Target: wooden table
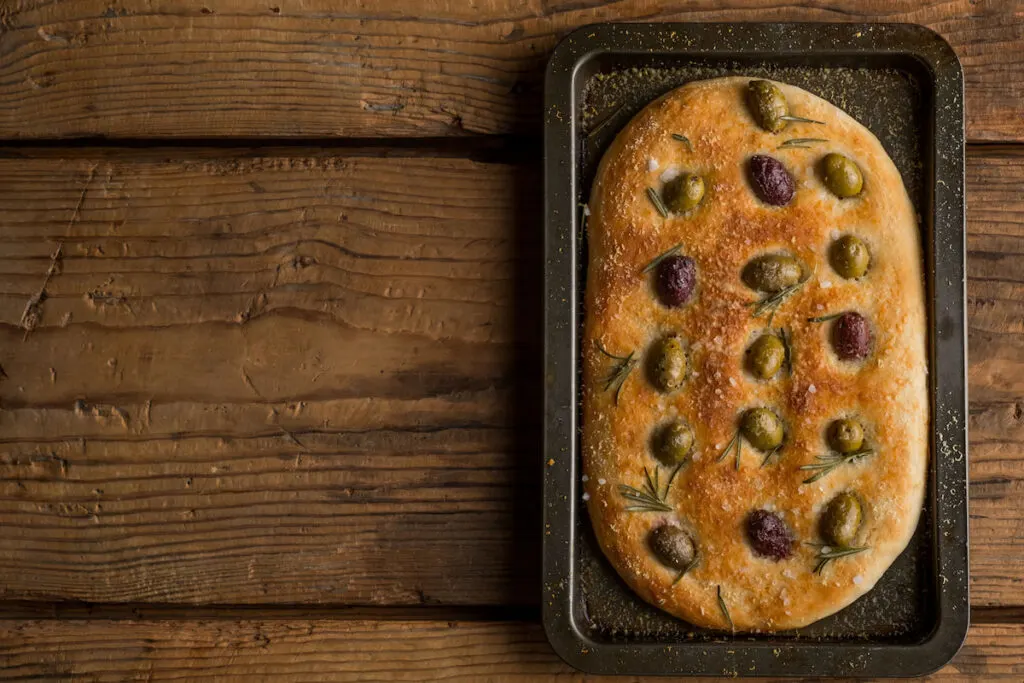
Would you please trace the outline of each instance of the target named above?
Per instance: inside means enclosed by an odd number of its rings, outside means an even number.
[[[0,0],[0,443],[0,680],[386,680],[507,681],[586,680],[556,659],[539,627],[539,411],[541,235],[540,92],[543,63],[558,37],[577,25],[604,20],[747,20],[909,21],[932,26],[951,42],[963,61],[967,85],[972,579],[973,624],[964,651],[935,678],[1020,681],[1024,671],[1024,277],[1024,3],[1007,0],[873,0],[782,4],[753,1],[395,0],[390,2],[154,0]]]

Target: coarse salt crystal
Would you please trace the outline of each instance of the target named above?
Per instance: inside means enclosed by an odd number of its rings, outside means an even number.
[[[590,495],[589,494],[585,492],[582,496],[583,501],[587,501],[590,499]]]
[[[836,229],[832,229],[830,232],[830,236],[832,240],[837,240],[840,236],[840,232]]]
[[[783,576],[788,579],[793,579],[794,575],[791,569],[787,568],[782,573]]]
[[[603,486],[604,485],[606,484],[606,479],[602,478],[599,478],[598,480],[598,484]]]
[[[824,309],[824,306],[821,304],[817,304],[816,306],[816,310],[820,311]]]
[[[832,551],[831,547],[826,545],[827,546],[822,546],[820,550],[821,554],[827,554],[831,552]]]
[[[737,383],[735,379],[736,378],[730,377],[729,380],[729,382],[731,386],[735,387]]]
[[[583,482],[587,482],[589,479],[588,475],[584,474],[583,474],[581,478]]]
[[[659,165],[657,161],[653,158],[649,158],[647,163],[648,171],[654,171],[658,169]]]
[[[669,182],[677,178],[680,174],[680,170],[676,168],[668,168],[662,172],[659,178],[663,182]]]
[[[832,287],[832,285],[831,281],[830,281],[825,280],[821,281],[820,285],[822,289],[828,289]]]
[[[701,458],[701,456],[700,452],[694,452],[694,453],[691,458],[693,462],[699,462]]]
[[[858,585],[862,584],[863,580],[862,576],[858,574],[858,575],[854,576],[853,579],[853,583],[857,585]]]
[[[583,215],[586,216],[590,216],[591,212],[588,205],[584,203],[583,210]]]
[[[812,394],[816,393],[817,390],[815,385],[814,384],[810,384],[808,388],[808,392]]]

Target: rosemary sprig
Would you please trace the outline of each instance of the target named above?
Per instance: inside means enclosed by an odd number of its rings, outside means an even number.
[[[807,322],[816,323],[826,322],[841,317],[844,313],[836,313],[822,316],[807,318]]]
[[[662,217],[667,218],[669,214],[668,210],[664,204],[661,197],[655,189],[649,187],[646,192],[651,202]]]
[[[806,283],[807,279],[786,287],[779,291],[766,296],[758,301],[748,303],[748,305],[754,307],[752,318],[760,318],[765,312],[770,312],[767,325],[770,327],[776,312],[783,302],[787,299]]]
[[[735,633],[735,627],[727,606],[722,595],[721,587],[720,584],[717,588],[717,599],[719,607],[727,621],[730,631]]]
[[[604,118],[588,132],[586,136],[588,139],[593,137],[613,119],[617,116],[626,104],[621,104],[608,115]]]
[[[686,146],[689,152],[693,153],[693,147],[691,142],[686,136],[679,134],[674,133],[670,136],[675,140],[681,142]]]
[[[793,115],[784,115],[778,118],[788,122],[795,122],[810,123],[822,125],[825,125],[825,122],[815,120]]]
[[[735,449],[735,459],[734,466],[735,470],[739,470],[740,468],[742,444],[742,439],[739,430],[737,430],[734,436],[729,442],[725,448],[716,460],[716,462],[721,462],[729,454],[730,450]]]
[[[692,569],[698,564],[699,556],[695,554],[694,558],[678,575],[673,581],[671,585],[673,586],[677,583]]]
[[[760,469],[761,468],[765,467],[768,462],[781,450],[782,444],[769,451],[765,454],[760,465]]]
[[[812,143],[828,142],[826,139],[818,138],[794,138],[785,141],[779,145],[778,149],[789,148],[809,148]]]
[[[612,366],[608,375],[603,379],[605,392],[613,387],[615,391],[614,397],[614,401],[617,406],[620,393],[625,382],[637,362],[634,351],[632,351],[626,356],[619,356],[611,353],[606,350],[598,342],[597,347],[601,353],[618,362]]]
[[[633,504],[626,507],[627,511],[653,512],[658,511],[668,512],[674,510],[666,501],[671,485],[682,466],[680,463],[672,472],[663,489],[661,489],[659,481],[659,468],[655,465],[653,478],[648,468],[644,467],[645,480],[641,489],[624,484],[619,485],[619,493]]]
[[[836,559],[860,553],[869,549],[869,546],[853,547],[836,547],[823,544],[812,543],[808,544],[820,549],[816,557],[818,561],[812,572],[819,575],[828,563]]]
[[[651,262],[646,265],[642,271],[642,273],[647,273],[655,268],[666,258],[676,253],[682,248],[682,244],[678,244],[656,256]]]
[[[784,351],[784,361],[783,361],[788,373],[792,374],[792,347],[789,332],[784,328],[778,328],[778,335],[783,345]]]
[[[875,452],[871,449],[865,448],[848,454],[841,454],[833,452],[823,455],[816,456],[815,463],[802,466],[798,469],[806,471],[813,471],[816,473],[802,482],[805,484],[810,484],[824,477],[843,464],[852,463]]]

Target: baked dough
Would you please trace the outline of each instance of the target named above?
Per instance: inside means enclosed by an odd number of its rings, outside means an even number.
[[[692,83],[666,94],[643,109],[618,135],[601,162],[589,201],[586,318],[583,341],[583,464],[585,497],[599,544],[619,575],[646,601],[697,626],[746,631],[774,631],[801,627],[840,610],[870,589],[910,541],[922,508],[928,461],[928,418],[925,317],[920,239],[915,214],[897,169],[873,134],[839,108],[797,87],[777,82],[793,114],[824,123],[791,122],[779,133],[769,133],[756,123],[745,99],[750,77],[732,77]],[[739,278],[745,263],[764,253],[789,253],[808,267],[808,280],[778,308],[771,327],[789,330],[792,367],[768,381],[757,380],[744,369],[745,349],[765,329],[766,317],[753,318],[751,303],[761,298]],[[643,490],[647,476],[657,473],[661,490],[673,472],[651,455],[652,430],[677,417],[687,420],[696,439],[692,454],[673,479],[664,500],[672,511],[633,511],[620,486]],[[828,502],[843,491],[855,491],[865,506],[857,545],[867,550],[833,560],[815,574],[820,552],[819,518]],[[745,408],[770,405],[785,422],[785,443],[774,459],[761,468],[762,453],[745,446],[738,471],[732,454],[719,461]],[[809,483],[806,467],[828,452],[825,433],[831,420],[854,415],[862,424],[873,453]],[[686,306],[671,309],[658,301],[652,273],[641,272],[655,257],[675,246],[696,262],[696,290]],[[666,394],[654,388],[644,371],[646,350],[667,334],[680,334],[688,347],[690,371],[681,388]],[[831,322],[808,322],[809,318],[856,310],[868,319],[873,336],[870,356],[858,363],[838,359],[830,341]],[[759,508],[777,513],[796,539],[790,557],[778,561],[754,554],[744,531],[748,513]],[[752,187],[747,165],[753,154],[767,154],[782,162],[795,182],[795,195],[785,207],[772,207],[760,200]],[[699,172],[707,185],[702,202],[688,214],[663,217],[647,193],[681,172]],[[681,577],[651,554],[648,538],[653,529],[666,524],[681,526],[695,539],[698,562]],[[870,270],[860,279],[842,279],[829,264],[828,245],[845,233],[859,236],[871,250]],[[857,198],[839,199],[823,185],[821,161],[831,151],[854,159],[863,173],[864,189]],[[603,352],[638,360],[617,391],[605,381],[620,363]],[[792,138],[825,138],[802,147],[779,147]]]

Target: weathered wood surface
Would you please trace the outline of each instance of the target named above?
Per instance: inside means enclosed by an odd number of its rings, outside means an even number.
[[[218,682],[264,680],[286,683],[294,681],[442,681],[451,682],[532,683],[540,681],[639,683],[636,677],[592,677],[572,670],[553,653],[538,624],[519,622],[437,622],[425,621],[252,620],[163,622],[145,621],[0,621],[0,681],[36,680],[115,681],[177,681]],[[1024,649],[1024,625],[996,623],[973,626],[963,649],[954,662],[924,681],[1020,681],[1024,673],[1020,652]],[[717,681],[691,678],[685,681]]]
[[[239,158],[231,152],[129,151],[65,161],[56,153],[0,162],[0,361],[8,377],[0,382],[0,595],[8,599],[215,604],[535,604],[538,551],[539,423],[533,377],[539,377],[537,290],[542,269],[536,168],[446,159],[342,157],[295,152]],[[1014,502],[1024,488],[1022,286],[1016,262],[1024,250],[1024,153],[987,149],[969,158],[972,532],[972,595],[977,606],[1024,605],[1024,512]],[[25,305],[39,289],[59,243],[61,269],[49,279],[38,325],[28,332],[20,324]]]
[[[76,136],[444,136],[471,133],[538,133],[543,64],[559,37],[580,26],[599,21],[877,21],[921,23],[942,33],[963,61],[967,91],[967,127],[970,140],[1023,140],[1024,131],[1020,102],[1024,92],[1024,14],[1018,1],[839,0],[835,2],[766,4],[761,0],[637,0],[632,2],[483,0],[471,3],[454,0],[397,0],[386,3],[276,0],[255,4],[228,0],[140,2],[16,0],[0,4],[0,138],[38,138]]]

